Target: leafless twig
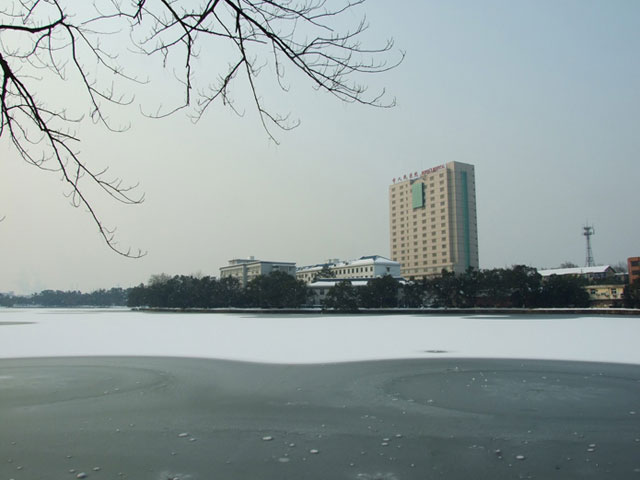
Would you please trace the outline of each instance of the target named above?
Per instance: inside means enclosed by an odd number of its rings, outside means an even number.
[[[70,199],[74,205],[86,208],[108,246],[119,254],[135,258],[144,254],[119,247],[112,231],[104,225],[85,186],[87,181],[118,201],[127,204],[140,204],[144,196],[135,194],[135,188],[107,175],[107,170],[94,170],[77,152],[78,141],[74,127],[83,117],[73,116],[51,99],[38,96],[38,73],[51,74],[61,80],[72,79],[80,84],[88,107],[88,117],[112,131],[125,131],[129,125],[118,125],[110,118],[107,107],[132,104],[134,95],[120,92],[118,88],[124,82],[145,82],[134,75],[130,75],[120,62],[121,48],[159,59],[164,68],[173,69],[183,93],[182,102],[145,115],[159,118],[189,107],[196,122],[217,99],[240,114],[229,93],[237,77],[244,76],[251,92],[249,97],[269,138],[277,142],[273,128],[287,130],[299,125],[287,112],[278,112],[267,105],[261,93],[260,73],[270,70],[282,89],[287,90],[286,69],[301,73],[315,88],[327,92],[342,101],[381,107],[394,106],[394,99],[387,100],[384,91],[371,94],[359,80],[365,74],[384,72],[398,65],[404,56],[401,51],[395,61],[387,62],[394,43],[391,39],[374,49],[365,48],[360,41],[368,26],[364,18],[346,31],[339,24],[349,12],[360,7],[365,0],[98,0],[91,3],[60,0],[14,0],[0,10],[0,136],[6,135],[24,160],[38,168],[60,172],[70,191]],[[210,74],[211,57],[220,69],[217,75]]]

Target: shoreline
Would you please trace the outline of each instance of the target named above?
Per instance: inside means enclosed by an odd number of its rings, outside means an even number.
[[[161,307],[131,307],[131,311],[150,312],[193,313],[226,313],[276,314],[329,315],[451,315],[585,315],[621,315],[640,316],[640,309],[622,308],[431,308],[411,309],[391,308],[361,309],[354,311],[344,311],[319,308],[274,308],[270,309],[252,308],[183,308]]]

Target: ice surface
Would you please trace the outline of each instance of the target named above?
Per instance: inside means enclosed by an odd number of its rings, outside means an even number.
[[[150,313],[110,309],[0,309],[0,358],[67,356],[152,356],[197,357],[274,363],[323,363],[383,359],[460,357],[483,358],[521,358],[612,362],[640,364],[640,348],[636,345],[640,334],[640,319],[632,316],[586,315],[503,316],[419,315],[279,315]]]

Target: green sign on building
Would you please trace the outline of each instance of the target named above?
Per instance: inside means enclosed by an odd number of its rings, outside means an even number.
[[[425,198],[424,191],[424,184],[421,182],[416,182],[412,184],[412,205],[413,209],[424,207]]]

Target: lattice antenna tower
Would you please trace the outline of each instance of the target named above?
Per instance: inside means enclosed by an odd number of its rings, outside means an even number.
[[[583,234],[586,239],[586,266],[589,267],[595,266],[591,244],[591,236],[595,234],[595,231],[594,227],[587,224],[583,228]]]

